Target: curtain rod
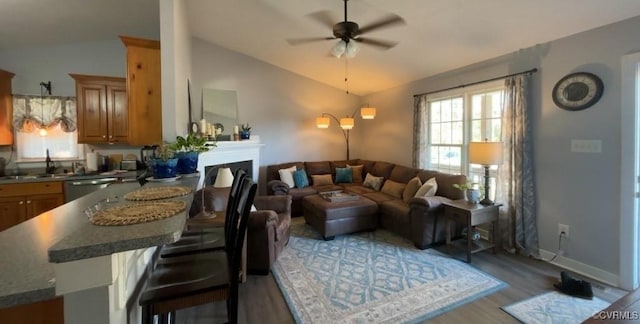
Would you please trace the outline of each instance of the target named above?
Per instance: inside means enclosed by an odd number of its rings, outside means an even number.
[[[479,84],[498,80],[518,75],[537,72],[538,71],[537,67],[529,70],[511,74],[493,78],[475,82],[464,84],[443,89],[417,94],[413,96],[416,97],[431,94],[440,92],[450,90],[456,89]]]

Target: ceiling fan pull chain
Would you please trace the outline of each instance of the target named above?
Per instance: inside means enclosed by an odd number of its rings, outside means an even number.
[[[344,61],[345,59],[345,79],[344,79],[346,86],[346,93],[349,94],[349,90],[348,75],[348,60],[345,56]]]

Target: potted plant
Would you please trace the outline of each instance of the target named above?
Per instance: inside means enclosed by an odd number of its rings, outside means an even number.
[[[172,178],[176,176],[177,172],[177,166],[178,160],[175,156],[175,144],[167,143],[163,143],[157,147],[155,157],[152,161],[152,171],[154,179]]]
[[[474,204],[479,202],[482,195],[483,186],[478,183],[474,182],[469,182],[462,184],[453,184],[453,187],[460,190],[464,192],[466,200]]]
[[[207,138],[198,136],[194,133],[190,133],[185,137],[177,136],[174,146],[178,160],[177,168],[177,172],[181,174],[189,174],[196,173],[199,152],[200,153],[208,151],[208,147],[206,146]]]
[[[250,134],[251,128],[248,123],[241,125],[241,129],[239,133],[240,135],[240,139],[246,139],[246,140],[250,139]]]

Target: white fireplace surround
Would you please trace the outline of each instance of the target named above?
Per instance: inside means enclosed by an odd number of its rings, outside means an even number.
[[[205,169],[208,166],[212,166],[230,163],[246,161],[252,161],[252,178],[257,183],[260,161],[260,151],[264,144],[261,144],[258,136],[252,136],[250,140],[234,141],[220,141],[216,143],[217,147],[212,147],[209,151],[199,154],[197,170],[200,174],[198,188],[202,188],[205,176],[206,176]]]

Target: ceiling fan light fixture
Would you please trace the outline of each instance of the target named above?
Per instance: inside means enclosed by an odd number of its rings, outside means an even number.
[[[332,51],[332,55],[336,57],[336,58],[340,58],[345,52],[347,50],[347,46],[348,44],[343,40],[339,40],[333,48]]]
[[[348,58],[354,58],[359,50],[359,46],[354,42],[353,41],[346,43],[346,47],[345,56]]]

